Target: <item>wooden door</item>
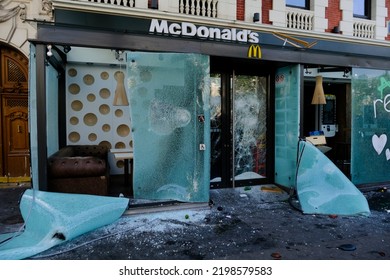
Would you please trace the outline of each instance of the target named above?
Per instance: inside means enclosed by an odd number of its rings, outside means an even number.
[[[30,176],[29,144],[28,123],[28,98],[21,96],[10,96],[3,96],[2,105],[3,103],[3,142],[4,164],[4,174],[9,177]]]
[[[1,98],[0,113],[1,117],[0,122],[0,177],[5,176],[11,177],[30,176],[30,154],[28,124],[28,61],[26,57],[15,49],[0,44],[0,94]]]

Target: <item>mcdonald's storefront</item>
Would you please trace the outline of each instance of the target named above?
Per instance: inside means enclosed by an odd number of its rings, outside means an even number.
[[[275,183],[288,188],[293,188],[298,140],[314,131],[326,130],[327,143],[332,149],[328,156],[357,184],[381,184],[390,180],[384,174],[377,183],[374,175],[364,176],[357,166],[351,165],[355,156],[351,153],[355,134],[351,119],[362,116],[356,110],[360,105],[353,105],[353,74],[375,72],[382,82],[390,81],[384,74],[390,68],[388,46],[359,43],[345,40],[341,41],[332,33],[329,37],[287,33],[252,24],[235,22],[192,22],[186,17],[172,19],[92,13],[58,8],[55,12],[55,24],[39,23],[37,40],[32,41],[30,66],[33,72],[31,97],[36,99],[36,107],[30,108],[36,127],[31,133],[33,171],[33,183],[44,191],[47,187],[46,158],[53,152],[66,145],[83,144],[103,144],[113,148],[130,148],[134,154],[133,194],[135,198],[150,199],[175,199],[183,201],[208,202],[210,188],[244,186]],[[317,74],[323,76],[326,94],[337,96],[338,107],[327,108],[310,104]],[[367,154],[378,155],[369,137],[384,134],[384,130],[374,131],[379,119],[369,120],[370,109],[366,108],[365,122],[371,122],[369,128],[365,126]],[[114,99],[119,87],[124,88],[130,104],[115,104]],[[111,173],[120,175],[123,169],[111,158]],[[57,109],[49,110],[41,104],[43,100]],[[43,118],[47,123],[47,129],[37,125]],[[359,102],[368,102],[375,97],[365,96]],[[120,82],[115,74],[119,71],[125,74]],[[386,157],[381,157],[381,165],[387,165]],[[47,133],[50,127],[59,133]],[[339,149],[347,152],[339,158]]]

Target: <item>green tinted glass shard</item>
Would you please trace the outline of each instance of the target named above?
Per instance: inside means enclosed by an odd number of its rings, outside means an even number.
[[[8,234],[0,237],[0,259],[22,259],[27,258],[42,252],[54,246],[72,239],[85,233],[111,223],[118,219],[124,212],[128,205],[129,200],[125,198],[108,197],[91,195],[71,194],[27,190],[23,195],[21,200],[20,207],[21,213],[25,223],[25,227],[21,234],[13,237]]]
[[[315,146],[308,142],[300,141],[299,146],[299,154],[297,171],[296,186],[298,196],[302,211],[307,214],[326,214],[349,215],[370,215],[368,203],[365,197],[345,175]]]

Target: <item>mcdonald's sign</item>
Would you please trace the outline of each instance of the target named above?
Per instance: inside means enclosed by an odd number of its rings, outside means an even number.
[[[252,44],[248,49],[247,57],[250,58],[256,58],[260,59],[262,58],[262,54],[261,49],[259,45]]]

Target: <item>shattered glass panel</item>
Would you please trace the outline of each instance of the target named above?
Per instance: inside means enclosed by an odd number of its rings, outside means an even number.
[[[291,188],[295,186],[295,176],[297,152],[297,148],[299,136],[299,128],[300,108],[299,104],[300,96],[300,65],[294,65],[278,69],[275,78],[275,183]]]
[[[233,125],[234,131],[233,135],[234,145],[234,171],[236,179],[247,179],[264,178],[266,173],[266,130],[267,96],[267,77],[247,76],[239,75],[234,77],[234,104]]]
[[[127,207],[129,200],[124,198],[77,194],[67,194],[63,193],[47,192],[28,189],[23,195],[20,204],[20,209],[24,222],[23,230],[12,234],[0,235],[0,260],[14,260],[27,258],[42,252],[54,246],[71,240],[85,233],[114,222],[123,214]]]
[[[130,107],[132,123],[134,158],[134,171],[133,182],[134,198],[145,199],[157,199],[202,202],[209,201],[210,169],[210,110],[209,103],[210,93],[209,56],[189,54],[128,52],[127,57],[127,84],[130,97]]]
[[[221,131],[222,126],[221,119],[221,82],[221,78],[219,74],[211,76],[210,80],[211,84],[210,101],[210,122],[211,154],[211,171],[210,177],[213,182],[221,180],[221,170],[222,166],[221,157],[221,144],[222,146]]]
[[[390,92],[390,75],[389,71],[368,69],[352,69],[352,122],[351,149],[352,153],[351,162],[351,175],[352,181],[357,184],[385,182],[390,180],[390,174],[388,171],[390,156],[390,108],[389,104]]]
[[[316,147],[309,142],[300,141],[299,146],[299,159],[297,169],[297,178],[296,189],[302,211],[306,214],[326,214],[349,215],[369,215],[370,212],[367,200],[364,196],[355,186],[336,166],[333,162],[329,159]]]

